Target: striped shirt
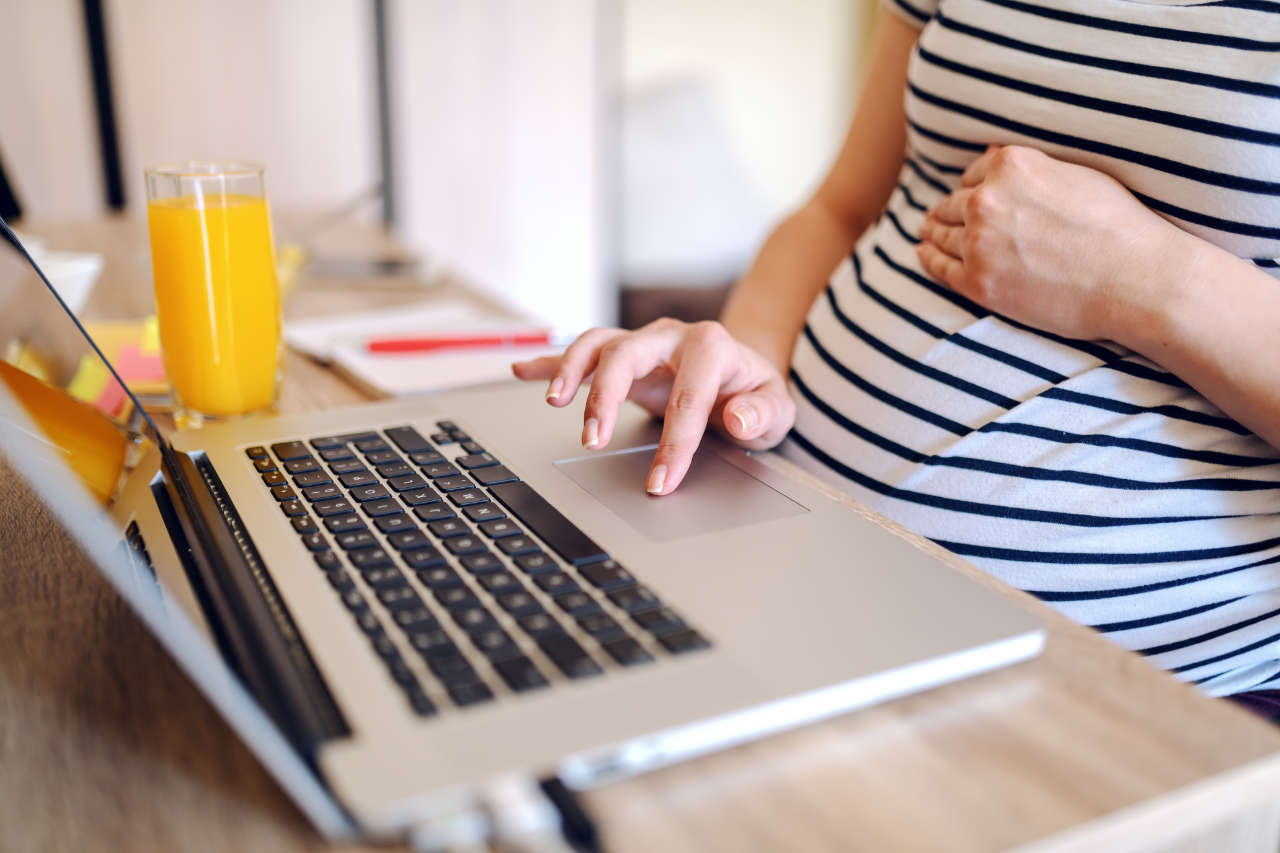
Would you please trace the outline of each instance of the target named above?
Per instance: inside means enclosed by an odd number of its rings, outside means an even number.
[[[1273,0],[1150,0],[885,0],[891,9],[923,29],[909,66],[906,100],[908,147],[899,182],[879,220],[865,233],[813,304],[792,359],[791,386],[799,414],[782,452],[866,503],[1214,695],[1280,685],[1280,454],[1161,367],[1117,345],[1064,339],[998,316],[932,281],[913,251],[924,212],[959,185],[960,172],[990,144],[1020,144],[1106,172],[1172,223],[1280,277],[1280,3]]]

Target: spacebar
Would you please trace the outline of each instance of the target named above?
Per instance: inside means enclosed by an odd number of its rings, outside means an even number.
[[[603,550],[547,501],[524,482],[518,481],[489,486],[489,491],[532,531],[571,564],[580,565],[598,560],[607,556]]]

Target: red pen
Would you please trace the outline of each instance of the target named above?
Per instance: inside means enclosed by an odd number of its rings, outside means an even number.
[[[439,335],[416,337],[374,339],[367,342],[367,348],[370,353],[386,354],[401,353],[421,353],[463,349],[495,348],[538,345],[542,346],[557,345],[562,342],[563,336],[548,330],[529,330],[513,332],[476,333],[461,335]]]

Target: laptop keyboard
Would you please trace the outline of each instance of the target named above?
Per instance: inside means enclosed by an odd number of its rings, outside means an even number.
[[[441,420],[429,438],[408,426],[250,447],[244,452],[286,517],[364,633],[417,714],[428,717],[447,705],[463,707],[489,702],[498,695],[536,690],[706,648],[708,641],[526,483],[450,420]]]

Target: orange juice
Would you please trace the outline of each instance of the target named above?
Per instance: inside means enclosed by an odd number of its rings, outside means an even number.
[[[166,372],[182,408],[206,416],[231,416],[265,409],[274,404],[281,343],[279,294],[268,209],[265,198],[247,195],[207,194],[201,197],[188,195],[149,201],[148,213],[158,319]]]

